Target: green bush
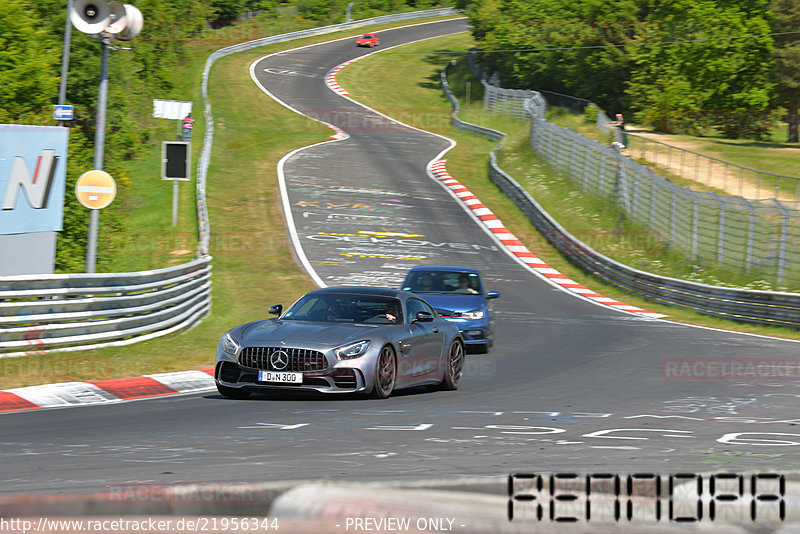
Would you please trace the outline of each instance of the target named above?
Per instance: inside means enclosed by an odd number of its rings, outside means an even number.
[[[584,117],[587,122],[592,123],[596,123],[598,115],[600,109],[598,105],[591,103],[584,108]]]

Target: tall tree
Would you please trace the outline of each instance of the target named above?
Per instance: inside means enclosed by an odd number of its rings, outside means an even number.
[[[497,71],[503,86],[564,92],[593,100],[605,107],[617,109],[624,107],[625,83],[629,75],[629,61],[623,45],[629,42],[638,30],[636,1],[631,0],[475,0],[467,6],[467,12],[473,27],[473,34],[488,53],[488,67]]]
[[[775,84],[776,96],[776,103],[785,107],[787,111],[788,133],[788,142],[798,143],[798,108],[800,104],[800,34],[794,33],[787,33],[783,35],[775,35],[775,47],[772,54],[775,62],[771,74],[771,79]],[[771,25],[773,31],[777,33],[800,31],[800,4],[795,0],[772,0],[770,4],[770,11],[775,15]]]
[[[48,111],[58,90],[58,67],[61,54],[54,41],[48,37],[48,33],[37,13],[30,10],[28,0],[3,0],[0,4],[0,120],[7,122],[31,121],[36,116],[40,117]]]
[[[715,128],[730,136],[764,133],[773,88],[768,78],[771,64],[770,52],[773,42],[766,16],[766,0],[672,0],[668,2],[654,2],[645,31],[639,34],[629,52],[634,64],[627,92],[640,120],[665,131],[685,130],[692,131],[708,126]]]

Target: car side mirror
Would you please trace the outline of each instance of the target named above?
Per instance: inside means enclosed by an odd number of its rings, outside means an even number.
[[[281,315],[283,308],[281,304],[275,304],[277,305],[273,305],[268,308],[268,313],[274,315]]]
[[[495,299],[500,297],[500,293],[497,291],[488,291],[486,295],[486,299]]]
[[[434,316],[430,313],[425,311],[419,311],[416,315],[415,322],[431,322],[434,320]]]

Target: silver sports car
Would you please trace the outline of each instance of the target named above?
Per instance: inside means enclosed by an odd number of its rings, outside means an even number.
[[[280,304],[269,307],[269,312],[279,317],[251,322],[232,328],[221,337],[217,348],[214,375],[218,390],[223,396],[243,398],[254,392],[277,389],[290,390],[314,390],[327,393],[367,393],[376,398],[386,398],[396,389],[415,386],[438,384],[442,389],[457,390],[461,379],[465,359],[464,343],[457,326],[437,316],[433,308],[418,295],[410,292],[372,287],[331,287],[309,292],[284,311]]]

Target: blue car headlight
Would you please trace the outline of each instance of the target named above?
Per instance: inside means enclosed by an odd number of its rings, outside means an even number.
[[[234,355],[236,354],[239,348],[239,344],[234,341],[230,334],[226,333],[222,339],[222,347],[223,351],[229,354]]]
[[[363,340],[348,344],[334,350],[337,359],[342,360],[347,360],[357,358],[365,354],[369,346],[370,342],[369,340]]]
[[[461,318],[472,320],[476,320],[483,319],[485,315],[484,311],[481,309],[476,309],[466,312],[462,312]]]

